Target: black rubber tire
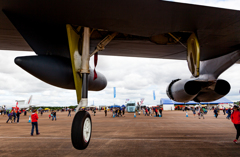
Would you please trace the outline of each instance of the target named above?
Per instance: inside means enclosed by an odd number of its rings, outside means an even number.
[[[79,150],[83,150],[83,149],[87,148],[88,145],[90,141],[91,137],[92,127],[92,123],[91,118],[89,113],[85,111],[81,111],[77,112],[73,120],[71,132],[71,136],[72,144],[74,147],[75,148]],[[86,118],[88,118],[90,119],[91,127],[90,137],[88,142],[86,143],[84,140],[83,133],[83,129],[84,123]]]

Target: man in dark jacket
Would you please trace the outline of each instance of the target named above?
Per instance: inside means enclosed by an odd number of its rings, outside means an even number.
[[[68,116],[72,117],[71,116],[71,109],[70,110],[69,108],[68,113],[69,111]]]
[[[159,112],[161,115],[162,118],[162,108],[159,108]]]
[[[217,118],[218,116],[218,111],[216,107],[214,110],[215,117]]]
[[[105,118],[107,115],[107,109],[105,109]]]
[[[9,113],[8,116],[8,120],[6,122],[7,124],[10,119],[12,124],[12,113]]]
[[[229,119],[230,119],[231,115],[231,110],[230,107],[227,111],[227,115],[228,114],[226,118]]]
[[[54,112],[51,114],[53,114],[52,121],[54,120],[54,117],[56,122],[56,111],[52,111]]]
[[[16,116],[16,111],[14,109],[13,114],[14,122],[15,124]]]
[[[21,112],[22,111],[18,110],[16,116],[17,114],[17,123],[19,123],[19,120]]]

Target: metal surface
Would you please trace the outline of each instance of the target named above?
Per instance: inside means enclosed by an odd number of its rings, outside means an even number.
[[[183,47],[187,48],[183,43],[172,34],[171,33],[167,33],[177,41],[175,42],[179,42]]]
[[[66,26],[68,38],[69,49],[71,62],[72,67],[72,71],[73,75],[74,83],[76,91],[77,99],[77,103],[79,103],[81,99],[82,91],[82,79],[79,73],[77,72],[80,70],[81,66],[81,58],[82,58],[80,54],[79,53],[79,44],[83,44],[79,42],[80,38],[80,34],[79,36],[76,31],[78,30],[79,31],[81,27],[77,28],[77,30],[74,30],[71,25],[67,24]]]
[[[108,42],[111,42],[118,33],[116,32],[112,34],[107,36],[99,43],[98,44],[96,48],[90,55],[90,57],[94,55],[96,53],[100,51],[102,51],[106,48],[104,47],[110,43]]]
[[[84,27],[83,32],[82,52],[82,62],[81,71],[80,71],[82,75],[83,79],[82,86],[82,99],[84,100],[80,101],[80,102],[77,107],[77,111],[79,111],[79,108],[84,106],[88,106],[88,74],[90,73],[89,66],[89,62],[90,56],[89,58],[90,41],[90,28],[88,27]]]
[[[199,93],[193,100],[197,102],[209,102],[217,100],[223,97],[228,94],[231,88],[230,84],[227,81],[220,79],[218,80],[213,84],[209,86],[202,89]]]
[[[201,62],[200,69],[200,76],[198,80],[204,80],[213,81],[215,80],[226,70],[238,61],[239,61],[240,57],[240,50],[238,50],[231,53],[214,59],[203,61]]]
[[[230,84],[227,81],[219,79],[218,78],[221,74],[235,63],[240,59],[240,49],[229,54],[213,59],[201,62],[201,68],[200,75],[197,79],[193,77],[187,80],[179,80],[179,79],[172,81],[169,85],[167,89],[167,94],[170,99],[181,102],[187,102],[191,100],[193,100],[199,102],[210,102],[219,99],[228,94],[231,88]],[[189,86],[191,88],[186,88],[186,86],[188,82],[193,82],[193,84]],[[197,91],[192,93],[190,93],[191,90]],[[200,85],[200,90],[199,88]]]
[[[67,36],[66,29],[66,24],[68,23],[80,26],[85,26],[93,28],[106,30],[125,34],[136,35],[140,37],[149,37],[165,33],[173,32],[192,31],[197,33],[201,49],[201,56],[200,60],[205,60],[215,58],[239,49],[240,37],[240,11],[185,4],[155,0],[104,0],[104,6],[103,1],[87,0],[74,0],[70,2],[66,0],[61,2],[54,0],[50,1],[10,0],[0,0],[0,10],[5,10],[5,14],[0,11],[0,50],[33,50],[38,54],[49,54],[69,57]],[[130,40],[126,39],[118,41],[113,40],[108,46],[100,55],[130,56],[137,57],[167,58],[174,59],[186,59],[186,52],[181,45],[157,45],[147,40]],[[94,51],[96,45],[99,41],[91,40],[96,43],[91,45],[91,51]]]
[[[82,75],[83,79],[81,80],[83,80],[82,87],[82,98],[88,98],[88,73],[83,73]]]
[[[190,71],[194,77],[198,77],[199,75],[200,59],[200,48],[198,40],[195,34],[193,32],[192,34],[187,41],[187,58],[188,66]]]
[[[83,130],[83,134],[84,140],[86,143],[88,142],[91,136],[91,120],[87,117],[84,122]]]
[[[89,61],[90,57],[89,57],[90,41],[90,29],[88,27],[84,27],[83,36],[82,52],[82,62],[81,71],[79,72],[84,73],[90,73],[89,68]]]
[[[75,85],[73,75],[71,63],[71,59],[62,57],[54,56],[26,56],[24,57],[18,57],[15,59],[15,63],[22,68],[34,76],[43,81],[52,85],[63,88],[68,89],[75,89]],[[97,71],[98,79],[94,80],[93,81],[94,73],[92,69],[90,69],[90,73],[88,76],[88,90],[93,91],[99,91],[105,88],[107,84],[107,81],[104,75],[98,72]],[[82,96],[81,94],[80,97]]]
[[[198,94],[201,90],[201,83],[194,80],[188,80],[184,79],[186,80],[177,80],[172,83],[170,83],[169,87],[167,89],[167,94],[169,98],[175,100],[173,101],[182,102],[187,102],[193,100]]]

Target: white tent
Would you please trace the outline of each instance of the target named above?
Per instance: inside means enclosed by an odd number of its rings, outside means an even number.
[[[166,99],[162,98],[160,101],[160,105],[163,105],[163,110],[175,110],[174,104],[173,101],[169,100],[171,99]]]

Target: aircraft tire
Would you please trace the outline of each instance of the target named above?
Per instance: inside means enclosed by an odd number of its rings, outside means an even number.
[[[91,138],[92,126],[91,118],[89,113],[85,111],[81,111],[77,112],[73,120],[71,134],[72,145],[75,146],[73,147],[79,150],[83,150],[83,149],[87,148],[87,147],[89,143]]]

